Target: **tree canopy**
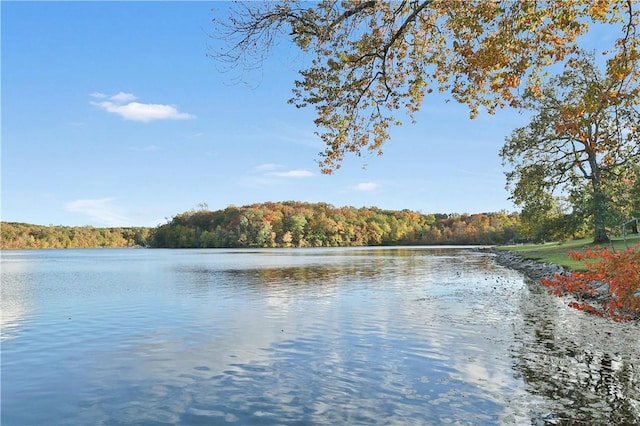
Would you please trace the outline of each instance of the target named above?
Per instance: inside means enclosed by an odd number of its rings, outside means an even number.
[[[171,221],[154,229],[149,239],[149,245],[153,247],[187,248],[246,247],[330,247],[435,244],[500,244],[515,240],[519,215],[502,212],[474,214],[423,214],[407,210],[395,211],[376,208],[335,207],[326,203],[311,203],[287,201],[262,203],[239,207],[231,206],[218,211],[194,210],[176,215]]]
[[[213,37],[226,43],[226,47],[210,53],[232,67],[251,69],[261,64],[280,40],[289,40],[311,56],[311,62],[294,83],[292,103],[299,107],[314,106],[316,113],[315,123],[326,148],[321,154],[320,167],[327,174],[339,168],[346,153],[358,155],[368,151],[381,154],[383,145],[389,138],[389,126],[402,124],[400,117],[407,115],[412,121],[421,107],[425,94],[434,91],[448,92],[457,101],[468,105],[473,118],[483,107],[490,112],[505,105],[517,106],[519,90],[523,87],[539,87],[545,67],[568,59],[579,50],[578,40],[593,23],[612,25],[621,30],[618,39],[608,52],[608,76],[622,79],[638,58],[638,43],[636,31],[639,4],[631,0],[565,0],[561,1],[503,0],[412,0],[394,1],[326,0],[312,3],[292,0],[281,2],[235,2],[229,17],[215,16]]]
[[[632,183],[637,181],[636,171],[640,162],[640,110],[640,87],[636,74],[628,73],[621,80],[616,76],[602,74],[595,64],[592,56],[582,55],[568,63],[564,72],[539,88],[527,90],[522,104],[536,113],[527,126],[516,129],[506,142],[501,152],[504,161],[514,168],[506,174],[513,201],[529,210],[547,210],[553,195],[563,194],[574,209],[582,207],[584,213],[592,218],[594,242],[608,242],[606,230],[607,214],[614,207],[631,210]]]
[[[47,226],[10,222],[0,222],[0,249],[84,248],[105,247],[142,247],[146,246],[151,229],[142,227],[100,228],[96,228],[89,226],[76,227],[62,226]]]

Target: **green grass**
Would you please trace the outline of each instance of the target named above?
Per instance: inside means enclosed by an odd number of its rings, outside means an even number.
[[[552,263],[564,266],[573,270],[582,271],[586,269],[584,262],[572,260],[568,255],[568,251],[584,251],[585,248],[593,248],[597,246],[592,243],[592,239],[582,239],[562,242],[554,242],[542,244],[533,244],[502,246],[499,249],[517,252],[522,256],[526,258],[548,263]],[[605,246],[618,251],[623,251],[628,247],[625,245],[624,238],[612,238],[611,244]],[[630,247],[640,244],[640,235],[627,236],[627,245]]]

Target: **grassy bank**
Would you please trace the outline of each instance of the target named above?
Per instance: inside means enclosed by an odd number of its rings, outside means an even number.
[[[582,271],[586,269],[584,262],[575,261],[568,257],[568,251],[583,251],[587,248],[593,248],[596,246],[592,243],[592,239],[581,239],[562,242],[554,242],[542,244],[533,244],[502,246],[498,249],[516,251],[523,257],[536,260],[543,262],[552,263],[564,266],[574,270]],[[640,244],[640,236],[634,235],[626,239],[627,246],[622,238],[613,238],[611,244],[607,244],[607,247],[611,247],[617,251],[622,251],[629,247]]]

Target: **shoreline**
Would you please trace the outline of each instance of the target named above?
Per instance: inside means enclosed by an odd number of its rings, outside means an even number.
[[[571,269],[552,263],[547,263],[525,258],[516,252],[504,250],[497,250],[494,248],[489,251],[494,254],[496,263],[502,266],[521,272],[529,279],[546,291],[549,290],[539,280],[543,278],[552,279],[556,274],[565,275],[571,274]],[[608,284],[604,282],[594,282],[592,285],[596,293],[592,295],[587,295],[579,293],[567,293],[562,296],[557,296],[568,300],[567,308],[571,302],[583,302],[592,303],[598,305],[611,299],[612,295]],[[637,322],[640,318],[636,318]]]
[[[530,279],[538,281],[542,278],[552,279],[555,274],[568,275],[571,271],[568,269],[559,265],[551,263],[546,263],[531,259],[526,258],[513,251],[491,249],[490,252],[494,254],[497,263],[501,265],[521,272]]]

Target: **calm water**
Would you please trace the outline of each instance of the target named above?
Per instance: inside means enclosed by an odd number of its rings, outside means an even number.
[[[564,307],[563,301],[549,296],[519,274],[496,265],[490,254],[455,248],[383,248],[374,249],[168,250],[124,249],[2,252],[2,396],[2,425],[111,425],[310,424],[603,425],[640,423],[640,327],[587,316]]]

